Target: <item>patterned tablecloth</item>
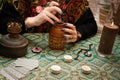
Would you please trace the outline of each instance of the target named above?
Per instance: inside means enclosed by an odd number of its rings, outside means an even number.
[[[117,36],[116,39],[113,50],[113,54],[111,57],[105,58],[100,57],[96,54],[98,54],[97,48],[99,44],[101,34],[98,34],[94,36],[93,37],[77,43],[75,44],[66,44],[66,48],[62,51],[55,50],[51,50],[48,46],[49,43],[48,42],[49,35],[47,34],[29,33],[31,34],[26,33],[28,34],[24,34],[24,37],[28,39],[29,41],[28,54],[24,57],[26,58],[35,59],[39,60],[39,66],[37,69],[33,70],[33,72],[22,80],[120,80],[120,36]],[[84,55],[84,51],[80,53],[80,56],[78,60],[74,60],[70,63],[68,63],[64,62],[63,56],[66,54],[71,55],[73,58],[77,56],[77,52],[81,49],[85,48],[85,49],[89,47],[89,44],[93,44],[91,51],[92,55],[91,57],[87,57]],[[7,66],[11,63],[17,59],[6,58],[4,57],[0,57],[0,69],[1,69]],[[57,75],[54,74],[50,72],[50,66],[55,64],[59,65],[62,69],[61,73]],[[92,69],[91,74],[88,75],[81,72],[81,66],[83,65],[87,65],[91,67]],[[36,54],[31,51],[31,49],[35,46],[37,46],[42,48],[42,52],[40,54]],[[0,76],[0,80],[6,80],[1,74]]]

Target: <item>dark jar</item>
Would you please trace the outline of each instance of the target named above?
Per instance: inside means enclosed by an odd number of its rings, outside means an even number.
[[[60,23],[56,24],[56,26],[54,26],[50,29],[49,38],[49,46],[51,49],[58,50],[63,50],[64,48],[65,41],[64,34],[65,34],[63,30],[62,32],[62,28],[66,27],[65,26],[64,23]]]

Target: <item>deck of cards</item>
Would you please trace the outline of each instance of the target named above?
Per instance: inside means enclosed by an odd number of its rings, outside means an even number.
[[[39,66],[39,61],[37,60],[22,58],[18,58],[17,60],[12,63],[8,66],[2,69],[1,69],[0,73],[5,77],[7,78],[5,79],[14,80],[18,80],[23,78],[28,75],[28,74],[32,72],[32,70],[33,70]]]

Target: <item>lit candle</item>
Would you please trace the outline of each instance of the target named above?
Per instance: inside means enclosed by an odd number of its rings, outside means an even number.
[[[91,68],[89,66],[85,65],[84,64],[81,68],[82,72],[86,74],[90,74],[91,72]]]
[[[102,53],[103,54],[107,54],[107,55],[112,53],[112,50],[115,39],[117,32],[118,34],[119,27],[114,24],[114,21],[111,25],[111,23],[105,23],[102,33],[99,46],[98,49],[98,51]]]
[[[55,74],[59,74],[61,70],[61,67],[57,65],[52,65],[50,69],[51,69],[51,72]]]
[[[68,55],[64,55],[64,61],[67,62],[71,62],[73,60],[72,56]]]
[[[114,23],[113,21],[111,25],[113,28]]]

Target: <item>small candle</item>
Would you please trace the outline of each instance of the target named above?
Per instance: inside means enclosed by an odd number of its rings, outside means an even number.
[[[104,54],[111,54],[112,52],[113,45],[115,40],[116,34],[117,34],[119,29],[118,26],[114,25],[114,23],[110,24],[112,23],[106,23],[104,26],[101,37],[100,42],[98,49],[98,51]]]
[[[85,65],[84,64],[81,68],[83,73],[87,74],[91,73],[91,68],[89,66]]]
[[[64,61],[67,62],[71,62],[73,60],[72,56],[68,55],[64,55]]]
[[[51,69],[51,72],[55,74],[59,74],[61,70],[61,67],[57,65],[52,65],[50,69]]]

